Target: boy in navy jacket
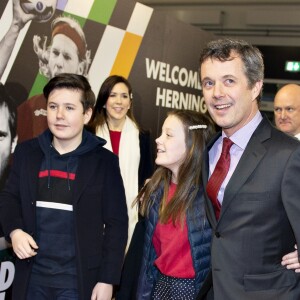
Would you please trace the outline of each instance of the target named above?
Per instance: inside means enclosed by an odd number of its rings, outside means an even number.
[[[86,131],[83,127],[90,119],[95,101],[95,97],[88,82],[84,76],[72,74],[60,74],[50,80],[44,88],[44,94],[47,101],[47,118],[49,129],[36,138],[19,144],[16,149],[12,168],[6,186],[0,195],[0,219],[5,235],[11,242],[17,258],[15,266],[16,270],[13,286],[13,299],[28,299],[32,300],[53,299],[111,299],[114,284],[118,284],[126,245],[128,220],[124,189],[117,157],[103,147],[106,141]]]

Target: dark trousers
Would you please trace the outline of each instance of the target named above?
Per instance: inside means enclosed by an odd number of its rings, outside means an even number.
[[[30,284],[27,293],[27,300],[79,300],[78,290],[76,289],[58,288],[48,287],[37,285]]]

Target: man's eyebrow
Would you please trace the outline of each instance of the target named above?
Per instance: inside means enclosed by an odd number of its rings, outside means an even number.
[[[202,81],[204,81],[208,80],[212,81],[213,80],[209,77],[204,77],[204,78],[200,80]]]

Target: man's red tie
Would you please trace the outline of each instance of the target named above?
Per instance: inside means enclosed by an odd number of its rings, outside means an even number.
[[[212,174],[209,179],[207,185],[206,190],[208,195],[211,200],[215,210],[216,217],[217,221],[219,218],[221,207],[220,203],[217,198],[219,190],[228,172],[230,165],[230,154],[229,152],[231,147],[233,143],[229,138],[225,137],[223,140],[223,143],[221,155]]]

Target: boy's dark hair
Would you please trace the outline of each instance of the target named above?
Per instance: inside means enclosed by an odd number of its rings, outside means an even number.
[[[17,127],[17,107],[15,101],[7,92],[3,84],[1,82],[0,85],[0,107],[7,107],[9,113],[9,117],[8,121],[9,123],[9,127],[11,135],[12,140],[16,137],[17,131],[16,133]]]
[[[91,87],[88,81],[84,76],[76,74],[66,73],[61,73],[50,80],[45,86],[43,90],[43,93],[45,97],[47,102],[50,94],[53,90],[57,89],[61,89],[65,88],[66,89],[77,90],[82,91],[81,103],[83,104],[84,114],[89,108],[93,108],[95,104],[95,95],[91,88]]]

